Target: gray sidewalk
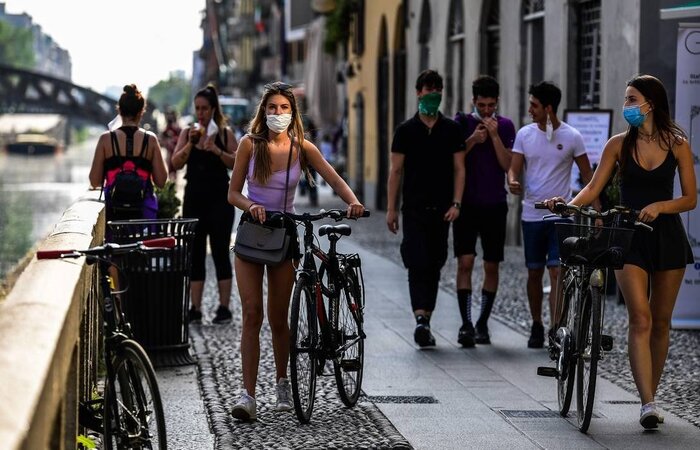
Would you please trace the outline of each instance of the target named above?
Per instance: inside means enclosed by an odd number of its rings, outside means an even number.
[[[556,381],[536,375],[537,365],[551,365],[546,351],[526,349],[526,337],[497,321],[491,321],[492,345],[463,350],[456,342],[456,334],[461,322],[456,304],[446,292],[440,291],[437,308],[431,322],[437,341],[437,348],[429,350],[418,350],[412,340],[413,321],[409,309],[406,274],[403,268],[364,249],[355,248],[346,244],[346,249],[361,252],[368,296],[365,318],[367,322],[366,369],[363,389],[368,396],[431,396],[438,402],[425,404],[377,403],[380,409],[415,448],[670,448],[694,448],[700,443],[700,428],[666,412],[666,422],[655,432],[644,432],[638,423],[639,407],[637,397],[599,377],[594,415],[588,435],[580,433],[573,422],[557,415]]]

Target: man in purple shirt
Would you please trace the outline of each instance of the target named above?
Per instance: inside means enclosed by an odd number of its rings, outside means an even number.
[[[505,179],[511,160],[511,150],[515,136],[515,127],[510,119],[496,115],[499,96],[499,84],[492,76],[479,76],[472,84],[474,111],[470,114],[458,113],[454,119],[461,125],[466,146],[466,176],[461,213],[453,225],[454,251],[458,264],[456,284],[459,307],[463,323],[458,334],[458,342],[464,347],[472,347],[476,344],[491,344],[487,323],[495,299],[499,278],[499,264],[504,258],[504,250],[507,209]],[[476,254],[476,239],[480,236],[483,255],[484,277],[481,294],[481,312],[474,329],[471,317],[472,284],[471,280]]]

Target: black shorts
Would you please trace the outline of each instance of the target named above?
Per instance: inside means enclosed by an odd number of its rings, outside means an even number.
[[[490,262],[500,262],[504,260],[504,251],[506,228],[506,220],[508,209],[506,202],[493,205],[462,205],[459,217],[453,224],[454,253],[455,257],[466,255],[476,255],[476,245],[477,237],[481,237],[481,245],[483,253],[483,260]]]

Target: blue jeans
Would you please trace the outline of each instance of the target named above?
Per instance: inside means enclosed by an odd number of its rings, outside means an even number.
[[[570,222],[566,219],[556,219],[558,220],[526,221],[522,221],[523,241],[526,265],[528,269],[541,269],[545,267],[558,267],[560,263],[558,243],[555,226],[556,222]]]

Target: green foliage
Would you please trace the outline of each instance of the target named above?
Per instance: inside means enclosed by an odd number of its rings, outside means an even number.
[[[353,13],[357,10],[358,4],[357,0],[336,0],[336,7],[328,16],[326,24],[326,35],[324,45],[325,51],[329,53],[335,53],[338,46],[348,42],[350,35],[350,29],[353,17]]]
[[[33,49],[33,37],[31,29],[26,29],[14,27],[4,20],[0,20],[0,61],[11,66],[27,69],[33,69],[35,66],[35,57]]]
[[[162,189],[156,187],[156,193],[158,200],[158,207],[157,218],[161,219],[170,218],[174,218],[178,211],[181,204],[181,202],[177,195],[175,183],[171,181],[167,181],[165,185]]]
[[[28,200],[22,195],[14,196],[2,189],[2,185],[0,183],[0,278],[6,275],[7,270],[20,261],[31,247],[33,243],[31,238],[32,224],[32,214],[31,207]]]
[[[188,107],[190,103],[191,88],[189,79],[171,76],[166,80],[162,80],[150,88],[147,96],[149,100],[157,105],[162,110],[169,108],[175,110],[178,114],[182,114]]]

